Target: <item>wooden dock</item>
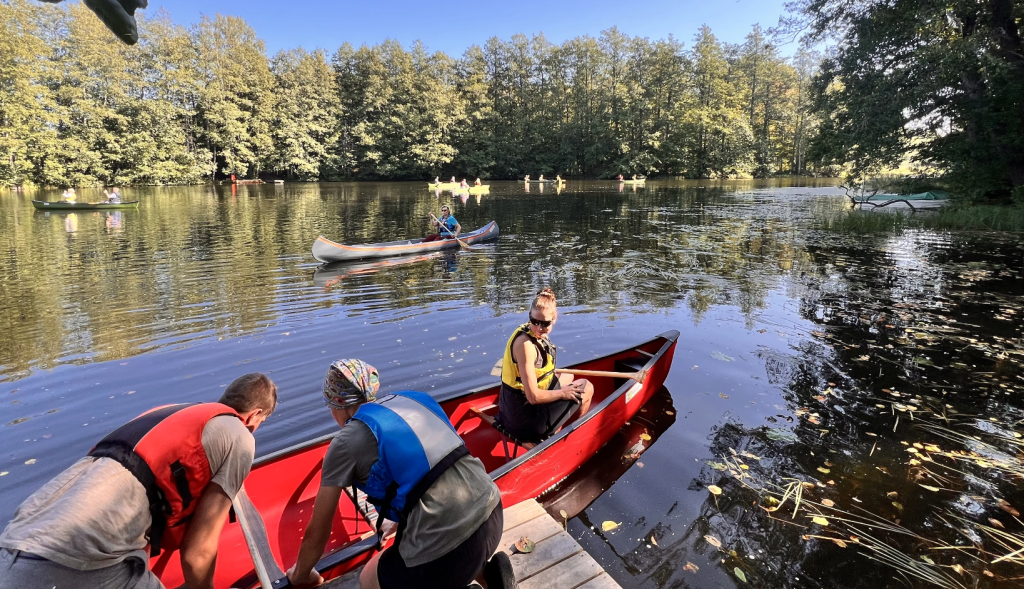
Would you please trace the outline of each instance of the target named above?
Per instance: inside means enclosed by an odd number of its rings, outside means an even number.
[[[509,554],[520,589],[620,589],[620,587],[602,568],[563,528],[561,524],[549,515],[536,500],[528,500],[504,509],[504,530],[498,549]],[[330,589],[359,589],[358,570],[323,585]],[[516,553],[512,545],[523,535],[535,542],[535,551],[524,554]]]

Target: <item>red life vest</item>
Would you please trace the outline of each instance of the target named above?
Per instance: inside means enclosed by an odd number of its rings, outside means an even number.
[[[202,433],[205,426],[212,418],[222,415],[233,415],[242,419],[231,407],[218,403],[171,405],[155,408],[130,421],[108,435],[91,450],[88,455],[115,459],[134,475],[146,489],[153,521],[150,531],[151,555],[157,556],[163,548],[174,550],[180,545],[187,523],[212,476],[210,464],[202,444]]]

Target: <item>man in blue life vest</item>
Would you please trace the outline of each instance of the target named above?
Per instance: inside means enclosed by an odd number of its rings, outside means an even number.
[[[489,589],[502,589],[516,586],[510,563],[504,552],[493,555],[502,534],[503,520],[500,492],[480,461],[471,455],[436,401],[423,392],[403,391],[378,397],[379,381],[377,370],[361,361],[344,359],[332,364],[324,381],[323,398],[341,429],[332,441],[323,460],[321,484],[295,565],[287,573],[292,587],[315,586],[324,581],[313,567],[323,554],[343,489],[353,484],[364,492],[379,511],[378,532],[384,532],[383,521],[398,522],[395,543],[369,561],[359,576],[361,589],[395,589],[414,588],[463,589],[476,579],[484,581]]]
[[[444,205],[441,209],[441,217],[437,218],[430,214],[432,227],[438,227],[437,233],[427,236],[424,240],[425,242],[443,239],[450,239],[457,236],[461,231],[461,226],[451,214],[450,206]]]
[[[218,402],[161,406],[145,413],[107,435],[91,451],[24,501],[0,537],[0,589],[163,589],[162,583],[147,567],[149,557],[165,550],[180,549],[181,564],[188,589],[212,589],[219,538],[234,497],[250,471],[255,451],[253,433],[277,406],[276,385],[264,374],[254,373],[239,377],[228,386]]]

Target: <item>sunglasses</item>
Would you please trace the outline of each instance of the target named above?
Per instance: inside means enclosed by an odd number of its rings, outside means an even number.
[[[543,320],[537,319],[530,315],[529,320],[530,324],[537,326],[541,328],[547,328],[551,326],[554,322],[554,320]]]

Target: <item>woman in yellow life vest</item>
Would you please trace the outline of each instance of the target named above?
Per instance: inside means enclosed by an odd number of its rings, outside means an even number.
[[[516,328],[505,347],[501,373],[502,384],[499,396],[499,410],[497,420],[505,430],[520,442],[532,444],[539,443],[559,430],[567,421],[588,411],[594,392],[593,385],[586,379],[574,379],[573,374],[555,374],[556,349],[548,337],[557,318],[556,300],[552,291],[546,288],[538,293],[529,309],[529,322]]]

